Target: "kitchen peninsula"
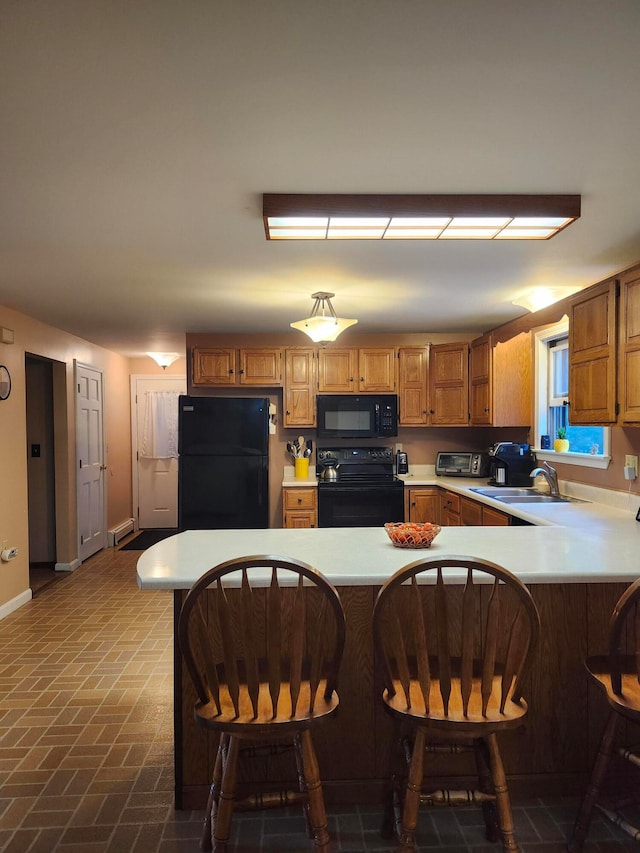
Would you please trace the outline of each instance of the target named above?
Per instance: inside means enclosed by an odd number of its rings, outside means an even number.
[[[540,518],[540,526],[512,527],[444,527],[429,551],[394,549],[382,528],[230,530],[189,531],[166,539],[144,552],[137,563],[140,588],[173,590],[176,619],[187,589],[208,568],[231,557],[271,553],[300,559],[318,568],[338,587],[347,618],[347,641],[339,685],[340,711],[333,725],[319,727],[316,742],[326,798],[334,802],[377,802],[390,771],[393,742],[392,726],[382,708],[370,626],[374,601],[380,585],[395,571],[413,560],[446,554],[471,555],[491,560],[511,570],[529,586],[540,612],[543,629],[538,657],[525,694],[531,708],[525,728],[504,737],[503,755],[514,796],[521,785],[530,791],[582,789],[606,714],[606,703],[589,687],[583,665],[585,655],[605,652],[609,617],[618,595],[640,574],[640,527],[633,512],[586,502],[553,507],[553,520]],[[203,808],[211,778],[215,746],[193,720],[194,695],[176,648],[175,662],[176,804],[178,808]],[[437,757],[434,771],[444,779],[457,777],[461,787],[468,767],[464,759]],[[465,493],[470,483],[438,483]],[[486,499],[487,505],[498,505],[494,499]],[[529,509],[523,513],[536,521]]]

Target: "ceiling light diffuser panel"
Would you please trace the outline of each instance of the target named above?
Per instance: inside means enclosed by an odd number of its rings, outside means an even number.
[[[299,194],[263,194],[263,219],[267,240],[322,240],[341,239],[397,240],[514,239],[547,240],[580,217],[580,195],[321,195]]]

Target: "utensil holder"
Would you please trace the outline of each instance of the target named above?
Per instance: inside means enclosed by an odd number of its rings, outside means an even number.
[[[294,460],[295,470],[295,478],[302,479],[308,479],[309,475],[309,458],[297,458]]]

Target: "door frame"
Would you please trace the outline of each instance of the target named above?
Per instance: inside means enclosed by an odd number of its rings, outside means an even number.
[[[137,384],[138,380],[166,382],[184,380],[185,394],[187,393],[187,384],[186,374],[155,374],[130,374],[130,381],[131,440],[132,484],[132,511],[135,519],[136,527],[139,523],[139,492],[138,459],[139,454],[138,439],[138,421]]]

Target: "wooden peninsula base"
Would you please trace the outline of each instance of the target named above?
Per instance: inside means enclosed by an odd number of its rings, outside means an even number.
[[[525,693],[530,709],[521,730],[501,736],[501,749],[512,792],[539,794],[583,791],[607,714],[607,706],[600,693],[589,685],[583,663],[587,654],[605,654],[609,619],[613,606],[628,583],[568,583],[536,583],[529,586],[540,613],[542,626],[540,650]],[[372,610],[379,586],[339,586],[347,622],[346,648],[339,683],[340,708],[336,716],[313,730],[326,800],[331,803],[380,802],[394,762],[394,728],[382,706],[374,656],[371,629]],[[193,720],[194,693],[177,649],[175,655],[175,733],[176,807],[180,809],[203,809],[206,803],[217,745]],[[281,787],[280,780],[287,779],[295,786],[295,766],[292,757],[277,757],[267,765],[265,759],[255,759],[251,769],[251,780],[259,779],[264,789]],[[436,787],[456,777],[456,787],[465,787],[464,779],[474,773],[465,756],[439,756],[429,760],[428,766],[437,779]],[[176,620],[187,590],[174,590]]]

